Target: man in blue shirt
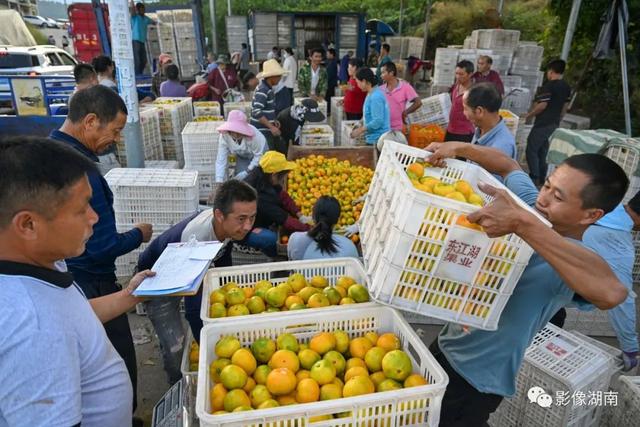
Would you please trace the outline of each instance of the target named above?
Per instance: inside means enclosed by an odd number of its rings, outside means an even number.
[[[117,233],[113,205],[113,195],[105,179],[96,171],[87,172],[92,191],[90,206],[97,214],[99,219],[93,228],[93,234],[86,244],[85,250],[81,255],[67,260],[67,266],[88,299],[95,298],[121,291],[116,281],[115,270],[115,258],[132,251],[151,238],[153,227],[149,224],[136,224],[129,232]],[[98,154],[106,150],[120,138],[120,133],[126,122],[127,110],[124,102],[116,92],[104,86],[98,85],[76,93],[71,100],[67,118],[59,130],[54,130],[49,137],[64,143],[73,148],[92,161],[98,163]],[[135,411],[136,367],[135,351],[127,316],[123,314],[104,324],[105,330],[114,347],[125,361],[133,384]]]
[[[527,174],[521,170],[517,162],[495,148],[455,142],[433,144],[427,149],[435,153],[426,160],[437,166],[444,166],[443,158],[464,157],[503,177],[505,185],[523,201],[533,207],[553,225],[550,229],[534,215],[524,209],[503,190],[481,184],[481,190],[494,197],[494,201],[468,216],[469,221],[479,224],[491,238],[514,233],[530,245],[535,251],[517,284],[502,313],[496,331],[479,330],[452,323],[447,323],[430,348],[449,376],[450,381],[444,396],[441,417],[442,426],[482,426],[504,397],[515,395],[515,381],[526,350],[536,333],[542,329],[559,309],[569,303],[576,292],[600,309],[610,309],[623,302],[627,296],[627,290],[603,259],[580,243],[586,229],[616,207],[623,197],[628,186],[626,174],[616,163],[606,157],[594,154],[584,154],[570,157],[551,174],[539,192]]]
[[[502,98],[493,83],[479,83],[472,86],[463,96],[463,102],[464,114],[467,119],[476,126],[472,141],[472,144],[497,148],[503,152],[512,159],[516,159],[516,150],[515,139],[513,135],[506,126],[504,121],[499,114]]]
[[[136,75],[143,74],[147,61],[146,46],[145,46],[147,39],[147,27],[155,22],[145,15],[145,5],[140,2],[136,3],[134,8],[132,1],[131,6],[131,19],[132,35],[135,70]]]

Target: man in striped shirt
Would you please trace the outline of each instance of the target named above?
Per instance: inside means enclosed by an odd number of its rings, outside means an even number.
[[[261,81],[254,94],[252,102],[251,124],[257,128],[266,138],[269,150],[275,150],[280,151],[277,146],[281,145],[280,130],[276,120],[275,101],[275,94],[273,89],[287,72],[280,65],[276,60],[272,59],[267,61],[263,64],[263,71],[256,77]]]

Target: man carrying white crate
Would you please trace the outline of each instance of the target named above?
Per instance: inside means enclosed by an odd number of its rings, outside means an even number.
[[[541,330],[558,310],[568,304],[576,293],[600,309],[610,309],[623,302],[627,296],[627,290],[600,256],[583,246],[580,241],[586,229],[616,207],[622,199],[628,186],[626,174],[615,162],[603,156],[592,154],[571,156],[551,174],[539,192],[527,174],[521,170],[517,162],[496,149],[455,142],[431,144],[427,149],[435,153],[426,160],[438,167],[444,166],[444,158],[464,157],[503,177],[505,185],[522,200],[539,211],[554,227],[549,228],[510,197],[506,191],[480,183],[480,189],[495,198],[492,202],[467,217],[469,221],[481,225],[490,238],[514,233],[530,245],[535,251],[507,303],[495,331],[474,329],[448,322],[430,348],[437,360],[447,372],[450,380],[444,397],[441,415],[441,426],[482,426],[504,398],[515,395],[515,380],[526,350],[536,333]]]
[[[215,267],[226,267],[232,265],[231,251],[233,246],[230,242],[243,240],[253,227],[257,212],[257,193],[250,185],[238,180],[229,180],[220,186],[215,195],[212,209],[191,215],[169,229],[153,240],[145,250],[140,254],[137,267],[138,272],[151,268],[169,243],[188,242],[192,236],[201,241],[218,241],[226,243],[224,248],[219,251],[217,256],[212,262]],[[180,297],[159,297],[150,299],[146,304],[146,311],[158,336],[165,370],[170,384],[177,382],[182,376],[180,368],[181,358],[185,335],[179,310]],[[199,342],[201,329],[203,325],[200,315],[202,289],[194,296],[185,298],[185,316],[190,325],[193,336]]]
[[[83,253],[67,260],[67,266],[88,299],[96,298],[119,292],[121,288],[117,281],[115,273],[115,259],[136,249],[144,242],[148,242],[152,235],[152,225],[143,223],[137,224],[129,231],[122,233],[117,233],[113,201],[113,195],[105,179],[99,172],[93,171],[87,173],[92,190],[91,207],[98,215],[99,219]],[[99,85],[77,92],[70,101],[68,117],[59,130],[54,130],[49,137],[71,147],[93,162],[98,162],[97,155],[109,148],[118,140],[127,118],[127,110],[123,100],[116,92],[104,86]],[[134,411],[136,403],[137,367],[135,350],[127,315],[123,314],[104,324],[107,335],[115,348],[125,361],[130,374],[134,392]]]
[[[132,309],[141,299],[133,296],[132,291],[152,272],[144,271],[135,276],[126,288],[99,298],[89,299],[67,269],[63,260],[81,256],[101,220],[90,204],[92,193],[89,176],[98,173],[95,164],[77,151],[62,143],[43,138],[18,138],[0,142],[0,279],[0,370],[0,426],[132,426],[133,392],[126,365],[109,341],[103,325]]]

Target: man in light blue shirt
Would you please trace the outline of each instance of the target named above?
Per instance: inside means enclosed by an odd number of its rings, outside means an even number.
[[[493,83],[477,83],[470,88],[463,96],[463,102],[464,114],[467,119],[476,126],[472,141],[472,144],[497,148],[513,159],[517,159],[515,139],[513,135],[506,126],[504,121],[499,114],[502,99],[496,87]]]
[[[431,346],[432,351],[449,376],[450,382],[445,393],[441,414],[442,426],[482,426],[504,397],[514,395],[516,378],[526,350],[535,336],[559,309],[570,302],[575,292],[601,309],[610,309],[623,302],[628,292],[602,258],[579,243],[586,229],[616,207],[628,187],[628,180],[623,170],[614,162],[604,156],[587,154],[570,157],[549,177],[539,193],[532,181],[516,162],[497,149],[456,142],[433,144],[427,149],[435,153],[426,160],[437,166],[444,166],[443,158],[464,157],[503,177],[506,186],[522,200],[534,208],[553,225],[550,229],[535,216],[525,210],[503,190],[481,184],[481,190],[495,197],[493,202],[468,216],[468,220],[479,224],[491,238],[514,232],[535,250],[502,313],[497,330],[485,331],[448,323]]]
[[[583,237],[584,244],[603,257],[619,279],[629,289],[629,294],[623,303],[607,311],[608,316],[623,352],[624,370],[628,371],[638,365],[638,335],[636,329],[636,316],[635,295],[632,291],[632,274],[635,257],[635,251],[631,232],[635,225],[631,215],[635,214],[635,218],[640,220],[640,216],[635,212],[634,207],[639,210],[640,192],[626,206],[618,205],[615,210],[605,216],[594,225],[588,228]],[[593,305],[585,302],[582,298],[576,295],[572,304],[583,310],[594,310]]]
[[[145,46],[147,39],[147,27],[155,22],[145,15],[145,6],[142,2],[135,3],[135,10],[132,6],[131,15],[132,13],[131,19],[132,35],[135,69],[136,76],[143,73],[147,62],[146,46]]]

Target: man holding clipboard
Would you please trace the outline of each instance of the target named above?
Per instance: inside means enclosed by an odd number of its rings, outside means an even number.
[[[212,262],[215,267],[226,267],[232,265],[231,255],[232,241],[241,241],[252,230],[257,211],[257,194],[251,186],[239,180],[229,180],[221,185],[216,192],[212,209],[191,215],[154,239],[139,257],[138,264],[138,271],[151,268],[170,243],[189,242],[193,236],[198,241],[218,241],[224,244]],[[170,385],[176,383],[182,376],[180,369],[182,351],[185,335],[179,310],[180,298],[176,296],[151,298],[146,304],[147,313],[159,338],[164,365]],[[201,288],[195,296],[185,297],[185,316],[190,325],[193,336],[199,341],[201,329],[203,325],[200,316],[202,293]]]

